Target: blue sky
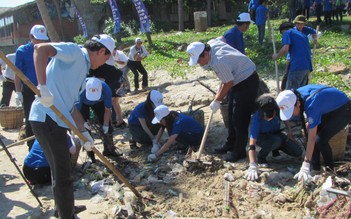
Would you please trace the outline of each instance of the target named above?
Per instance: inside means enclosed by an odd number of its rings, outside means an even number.
[[[34,0],[0,0],[0,7],[14,7],[25,4],[26,3],[36,1]]]

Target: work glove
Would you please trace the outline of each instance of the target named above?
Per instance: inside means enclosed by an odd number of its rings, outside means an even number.
[[[216,100],[215,100],[213,101],[212,101],[210,105],[210,109],[211,109],[213,113],[216,113],[217,111],[220,107],[220,102]]]
[[[4,76],[1,74],[0,75],[0,81],[6,81]]]
[[[22,105],[23,101],[23,97],[22,92],[16,92],[15,95],[16,105],[18,106]]]
[[[310,170],[310,163],[309,163],[305,161],[302,164],[300,171],[294,176],[294,179],[298,179],[299,180],[303,179],[305,181],[309,179],[310,177],[311,179]]]
[[[40,85],[39,83],[38,88],[40,92],[40,97],[36,96],[36,97],[40,102],[43,106],[48,107],[52,106],[53,104],[53,98],[54,98],[50,91],[48,89],[46,85]]]
[[[84,122],[84,125],[83,123],[84,128],[85,128],[90,131],[91,129],[91,127],[89,123],[88,122]]]
[[[154,162],[157,158],[156,154],[149,154],[148,157],[148,161],[150,162]]]
[[[254,162],[250,162],[250,163],[249,167],[245,176],[246,179],[249,180],[253,181],[258,179],[259,174],[259,170],[258,165]]]
[[[160,144],[156,143],[154,144],[153,145],[153,146],[151,150],[152,155],[153,154],[156,154],[157,152],[160,148]]]
[[[83,146],[86,151],[92,151],[92,150],[94,147],[94,141],[92,137],[91,136],[88,131],[85,131],[81,133],[86,137],[88,141],[84,142],[80,139],[80,142],[82,146]]]
[[[104,124],[103,129],[104,134],[107,134],[109,129],[109,126],[105,126]]]

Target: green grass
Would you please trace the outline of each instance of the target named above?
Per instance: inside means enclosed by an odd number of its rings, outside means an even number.
[[[181,33],[173,32],[162,33],[156,34],[152,34],[152,40],[154,45],[152,47],[146,42],[147,49],[152,53],[144,62],[148,70],[164,69],[173,77],[185,77],[195,69],[187,64],[189,58],[187,54],[184,50],[189,43],[196,41],[200,41],[204,42],[222,35],[227,30],[234,25],[228,26],[213,27],[208,28],[207,32],[197,33],[192,30],[187,30]],[[319,41],[314,60],[314,70],[312,83],[321,83],[336,87],[351,95],[351,89],[347,82],[339,75],[333,75],[323,70],[331,64],[344,63],[350,70],[351,66],[351,49],[349,45],[351,45],[351,31],[341,31],[339,27],[339,23],[334,22],[332,27],[327,30],[323,23],[320,28],[323,34]],[[258,43],[258,33],[256,25],[251,25],[249,29],[244,35],[246,47],[246,55],[253,60],[257,67],[257,71],[262,78],[269,79],[275,79],[275,73],[274,62],[271,58],[273,51],[272,43],[267,43],[267,39],[268,31],[266,31],[266,42],[262,48]],[[277,52],[281,47],[281,34],[277,30],[280,24],[284,20],[271,20],[275,35]],[[280,76],[282,76],[285,66],[285,58],[279,58],[278,63]],[[133,45],[136,36],[123,38],[124,44]],[[343,24],[351,25],[351,16],[344,17]],[[316,28],[315,17],[308,25]],[[315,72],[319,69],[323,69],[322,72]],[[183,62],[177,62],[180,58]],[[142,38],[147,39],[143,35]]]

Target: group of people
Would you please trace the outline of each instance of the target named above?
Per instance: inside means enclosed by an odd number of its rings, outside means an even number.
[[[310,45],[306,34],[312,34],[313,41],[317,42],[316,33],[304,26],[306,19],[301,17],[295,19],[296,28],[290,22],[280,25],[283,46],[279,52],[272,55],[273,61],[288,54],[289,60],[288,74],[285,89],[276,99],[269,95],[264,95],[257,98],[259,79],[255,63],[245,55],[245,45],[243,39],[243,34],[252,22],[249,13],[239,14],[236,25],[220,39],[213,39],[206,43],[194,42],[189,44],[186,51],[190,55],[189,65],[193,66],[198,64],[204,69],[214,71],[222,82],[214,99],[209,106],[213,114],[217,112],[225,97],[228,101],[228,136],[224,145],[214,150],[219,154],[224,154],[223,159],[230,162],[235,162],[246,157],[248,152],[250,162],[246,179],[255,180],[259,178],[259,166],[268,166],[266,158],[271,151],[278,156],[280,150],[292,156],[299,157],[304,152],[294,140],[289,128],[289,119],[301,119],[307,130],[307,141],[305,159],[300,170],[295,177],[299,179],[307,179],[310,175],[310,169],[320,170],[320,152],[323,156],[325,165],[331,171],[334,167],[329,139],[351,121],[351,101],[343,92],[332,87],[308,84],[308,75],[312,70]],[[68,126],[50,107],[55,106],[71,124],[73,124],[88,140],[80,143],[89,153],[90,158],[94,161],[93,153],[94,143],[87,120],[91,118],[90,112],[93,111],[101,126],[103,133],[112,136],[112,128],[111,117],[113,108],[117,114],[117,127],[126,124],[122,118],[119,103],[121,83],[128,71],[124,68],[129,67],[137,79],[139,72],[143,75],[142,89],[146,89],[148,85],[147,73],[140,61],[149,55],[140,38],[136,39],[128,58],[123,57],[123,52],[116,49],[114,39],[106,34],[95,35],[82,46],[72,43],[47,42],[46,28],[41,25],[35,25],[30,31],[30,42],[18,48],[15,55],[15,64],[39,90],[41,96],[37,96],[17,77],[4,73],[5,82],[13,80],[17,101],[22,103],[26,116],[26,133],[28,137],[34,133],[36,140],[29,145],[30,155],[26,160],[26,174],[33,168],[33,154],[42,158],[44,152],[51,174],[51,181],[58,214],[60,218],[75,218],[74,211],[73,179],[71,175],[70,155],[74,150],[74,145],[67,135]],[[163,94],[156,90],[150,90],[145,101],[137,105],[128,119],[128,126],[131,136],[130,145],[131,149],[138,149],[138,144],[150,146],[151,150],[148,160],[154,162],[166,151],[170,149],[175,141],[188,149],[187,156],[198,149],[204,133],[203,127],[192,117],[169,109],[163,102]],[[104,156],[120,156],[119,152],[112,145],[104,145]],[[280,121],[286,121],[287,133],[281,132]],[[165,129],[168,133],[168,139],[162,144],[161,138]],[[135,88],[139,90],[139,81],[134,78]],[[258,6],[255,12],[259,18],[261,13]],[[47,167],[44,174],[36,173],[47,177]],[[262,148],[256,153],[256,145]],[[47,166],[44,161],[40,166]],[[251,127],[249,136],[249,125],[251,121]],[[120,69],[114,67],[115,62]]]

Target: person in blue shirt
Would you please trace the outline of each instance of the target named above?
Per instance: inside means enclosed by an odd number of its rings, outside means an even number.
[[[24,175],[31,185],[52,183],[51,182],[51,170],[49,164],[41,147],[37,139],[36,138],[31,149],[27,155],[24,160],[23,169],[23,173]],[[74,154],[76,152],[76,148],[75,144],[73,144],[74,141],[68,136],[67,135],[68,141],[68,145],[70,153],[70,154]]]
[[[297,142],[294,141],[290,127],[288,122],[285,122],[285,126],[287,127],[287,135],[280,129],[280,125],[281,121],[279,117],[279,109],[277,104],[274,98],[266,94],[263,94],[257,99],[256,104],[256,111],[253,116],[251,120],[250,136],[249,147],[249,159],[250,163],[246,178],[249,180],[256,180],[258,177],[259,166],[264,167],[268,166],[266,158],[270,152],[272,152],[280,150],[291,156],[298,157],[302,155],[302,149]],[[257,145],[261,147],[261,149],[257,155],[257,160],[255,159],[256,155],[255,146]]]
[[[147,96],[146,101],[138,104],[133,110],[128,119],[128,123],[129,131],[132,137],[129,142],[131,149],[137,149],[137,142],[141,144],[149,145],[153,145],[157,148],[158,144],[157,137],[161,126],[158,124],[152,124],[151,122],[154,116],[154,109],[159,105],[163,104],[163,95],[159,91],[155,90],[151,90]]]
[[[317,38],[318,38],[316,30],[311,27],[305,25],[307,21],[306,17],[303,15],[297,15],[293,22],[295,25],[294,29],[298,30],[299,31],[305,35],[307,36],[310,35],[312,36],[312,40],[314,44],[317,44]]]
[[[238,17],[236,21],[236,25],[224,33],[223,37],[224,37],[226,43],[228,44],[239,51],[243,54],[245,54],[245,45],[243,37],[243,33],[244,33],[248,30],[251,23],[255,23],[251,20],[249,13],[241,13]]]
[[[256,18],[256,10],[259,4],[259,0],[250,0],[249,4],[248,5],[248,12],[249,12],[251,17],[254,19]]]
[[[286,89],[296,89],[307,84],[309,74],[312,70],[312,65],[310,44],[306,35],[295,29],[293,29],[293,24],[289,22],[285,22],[280,25],[279,29],[282,36],[282,47],[279,52],[272,55],[272,59],[275,60],[289,53],[290,59],[290,65],[288,71],[288,75],[286,85]]]
[[[331,21],[332,13],[333,8],[331,0],[324,0],[324,18],[326,25],[327,26],[331,25]]]
[[[34,25],[30,31],[29,37],[30,41],[26,44],[19,47],[16,51],[15,61],[15,65],[18,69],[22,71],[25,76],[36,86],[38,85],[33,56],[34,50],[34,45],[45,42],[45,41],[49,40],[46,29],[43,25]],[[15,88],[16,92],[15,97],[17,106],[22,105],[23,107],[25,118],[25,133],[27,137],[33,136],[33,132],[31,127],[29,123],[29,115],[32,103],[35,99],[35,95],[33,91],[26,85],[22,83],[20,78],[15,75]],[[27,141],[27,145],[30,150],[34,140],[29,140],[31,141]]]
[[[112,139],[112,132],[113,130],[111,122],[110,123],[112,112],[112,93],[109,85],[103,81],[99,79],[94,77],[86,78],[86,86],[84,91],[80,94],[80,98],[79,103],[76,104],[77,109],[80,111],[85,121],[90,120],[90,108],[98,120],[98,121],[102,128],[105,135]],[[121,154],[115,150],[115,148],[107,142],[105,140],[103,143],[104,147],[103,154],[105,156],[120,156]],[[88,155],[93,163],[97,162],[96,161],[94,153],[92,151],[88,151]],[[89,125],[85,124],[86,128],[90,129]],[[110,143],[114,141],[111,139]]]
[[[300,116],[302,124],[306,124],[304,115],[306,115],[307,127],[307,143],[305,157],[300,170],[295,176],[294,178],[306,180],[310,177],[310,169],[312,165],[313,170],[320,171],[320,154],[322,154],[327,171],[334,171],[334,165],[332,151],[329,141],[331,138],[351,122],[351,101],[344,92],[332,87],[321,85],[310,84],[299,88],[296,90],[286,90],[280,93],[276,99],[278,105],[280,109],[280,116],[283,121],[289,120],[293,116]]]
[[[92,151],[94,147],[94,140],[84,126],[84,120],[79,110],[75,107],[75,103],[79,101],[79,97],[80,91],[84,90],[84,83],[89,69],[96,69],[110,59],[115,45],[113,38],[105,34],[100,34],[94,36],[84,44],[84,48],[74,43],[42,43],[34,45],[34,61],[40,94],[33,102],[30,113],[29,118],[33,131],[44,152],[52,171],[52,179],[54,183],[52,185],[53,194],[59,217],[64,218],[74,218],[74,199],[73,178],[71,174],[71,168],[70,157],[66,135],[68,127],[62,118],[65,118],[81,132],[85,139],[81,141],[81,145],[88,151]],[[51,108],[53,104],[63,117],[57,115]],[[47,64],[48,57],[51,57],[51,61]]]
[[[322,22],[321,17],[323,8],[322,1],[323,0],[314,0],[313,3],[312,8],[315,10],[317,19],[317,23],[321,23]]]
[[[153,161],[157,159],[160,155],[169,150],[172,144],[176,141],[189,149],[186,156],[190,156],[192,152],[197,150],[201,142],[204,131],[201,125],[193,118],[187,115],[174,111],[170,111],[166,105],[160,105],[154,109],[155,116],[152,121],[153,125],[159,123],[163,126],[161,136],[165,127],[167,130],[169,137],[167,141],[163,145],[160,149],[156,150],[154,147],[153,149],[148,157],[148,161]]]
[[[269,10],[265,5],[265,0],[260,0],[259,3],[259,5],[256,10],[256,23],[258,30],[258,41],[262,47],[263,43],[265,32],[265,28],[267,16],[268,12],[269,14]]]

